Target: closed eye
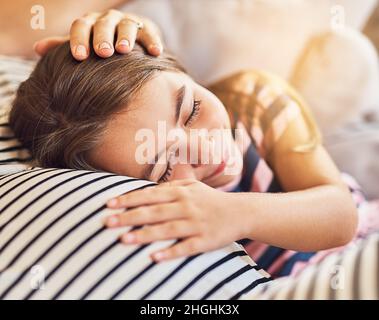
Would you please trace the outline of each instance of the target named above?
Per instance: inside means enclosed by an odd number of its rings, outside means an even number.
[[[168,165],[165,171],[158,181],[159,183],[166,182],[167,182],[170,177],[172,173],[173,168],[170,162],[169,160]]]
[[[191,125],[194,121],[198,115],[200,111],[201,104],[201,100],[194,100],[193,105],[192,111],[185,123],[185,126],[191,126]]]
[[[160,177],[158,181],[159,183],[168,181],[172,173],[173,167],[172,162],[174,154],[175,153],[170,153],[170,155],[167,162],[167,167],[165,171],[161,177]]]

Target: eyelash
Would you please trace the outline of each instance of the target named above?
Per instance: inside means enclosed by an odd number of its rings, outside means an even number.
[[[168,165],[164,173],[159,180],[159,183],[163,182],[167,182],[169,177],[171,176],[173,167],[172,166],[170,161],[169,160]]]
[[[195,119],[198,115],[200,110],[201,102],[201,100],[195,100],[193,104],[193,109],[189,117],[185,123],[185,126],[190,126]]]

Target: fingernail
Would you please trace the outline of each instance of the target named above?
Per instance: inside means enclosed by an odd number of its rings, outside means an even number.
[[[118,44],[118,45],[124,47],[128,47],[129,49],[130,45],[130,44],[128,40],[124,39],[123,39],[119,41]]]
[[[136,240],[136,236],[134,234],[128,233],[126,235],[125,233],[122,237],[122,242],[127,243],[132,243]]]
[[[112,49],[111,45],[107,42],[102,42],[99,46],[99,50]]]
[[[115,227],[119,225],[119,220],[118,216],[113,216],[109,217],[106,221],[106,226],[109,227]]]
[[[163,252],[157,252],[159,253],[155,253],[153,256],[153,259],[159,261],[165,258],[166,256],[167,255]]]
[[[112,207],[117,206],[118,202],[118,200],[116,199],[112,199],[108,201],[107,202],[107,206],[108,206]]]
[[[150,46],[150,52],[154,53],[152,54],[156,54],[159,55],[160,54],[162,50],[161,46],[157,44],[154,44]]]
[[[86,46],[81,45],[77,45],[79,46],[76,46],[75,50],[75,54],[76,56],[80,56],[83,57],[87,55],[87,51],[85,47]]]

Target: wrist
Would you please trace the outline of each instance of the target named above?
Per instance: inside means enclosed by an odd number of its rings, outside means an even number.
[[[256,202],[257,195],[254,193],[248,192],[250,193],[228,193],[227,202],[226,207],[230,210],[228,213],[232,220],[232,224],[236,226],[236,232],[238,239],[250,238],[254,235],[254,231],[256,226],[257,216],[258,211],[257,208],[257,200]]]

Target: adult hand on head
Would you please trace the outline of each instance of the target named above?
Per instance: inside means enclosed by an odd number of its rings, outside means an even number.
[[[163,50],[163,46],[159,28],[149,19],[132,14],[122,12],[117,10],[112,9],[102,13],[93,12],[87,14],[82,17],[77,19],[72,23],[69,36],[55,37],[51,37],[43,39],[35,43],[34,50],[41,56],[45,54],[52,48],[70,39],[71,53],[76,60],[80,61],[84,60],[88,57],[91,48],[90,39],[91,33],[93,33],[92,47],[96,54],[103,58],[107,58],[113,55],[115,51],[121,54],[126,54],[132,50],[136,41],[140,42],[152,56],[159,56]],[[117,36],[115,41],[115,34]]]

